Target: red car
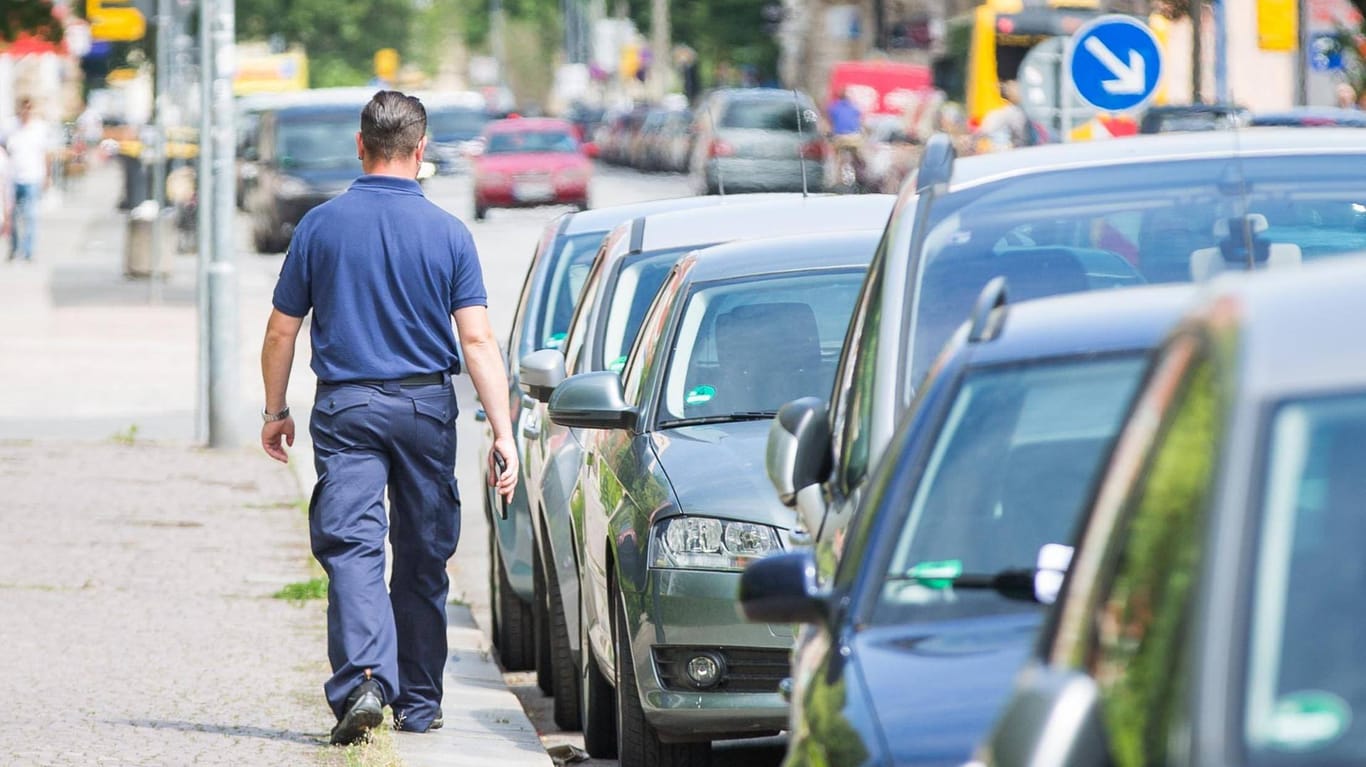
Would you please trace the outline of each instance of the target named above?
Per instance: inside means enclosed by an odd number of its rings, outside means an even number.
[[[473,161],[474,195],[474,219],[483,221],[488,209],[496,207],[529,207],[567,203],[581,210],[589,208],[588,189],[593,167],[575,136],[573,125],[565,120],[540,118],[503,119],[489,123],[483,132],[484,146],[482,153]]]

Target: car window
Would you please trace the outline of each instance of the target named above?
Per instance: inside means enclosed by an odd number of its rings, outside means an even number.
[[[992,575],[1009,570],[1033,569],[1041,546],[1051,543],[1070,543],[1080,513],[1125,416],[1146,367],[1146,356],[1130,354],[1097,359],[1057,360],[969,372],[956,393],[899,532],[873,622],[891,623],[973,616],[1035,608],[986,592],[955,593],[947,579],[962,574]]]
[[[885,248],[880,248],[866,279],[848,330],[846,354],[851,355],[843,364],[841,384],[847,388],[834,394],[840,399],[831,406],[837,411],[834,423],[840,428],[834,452],[840,464],[835,468],[840,486],[847,495],[857,486],[867,474],[870,450],[872,405],[882,312],[882,293],[884,281]]]
[[[808,119],[800,127],[798,121],[798,104],[788,97],[757,99],[735,99],[727,103],[719,120],[719,128],[742,129],[753,129],[790,132],[811,131],[814,127]],[[801,109],[805,111],[811,108],[809,103],[802,102]]]
[[[1144,767],[1164,764],[1177,732],[1172,728],[1182,717],[1187,670],[1183,657],[1194,598],[1206,506],[1212,494],[1223,405],[1210,358],[1197,356],[1171,409],[1167,426],[1155,443],[1147,466],[1126,495],[1122,511],[1124,521],[1107,547],[1109,561],[1101,578],[1091,622],[1085,665],[1100,686],[1101,709],[1115,767]]]
[[[488,138],[484,152],[490,154],[533,153],[545,152],[564,153],[578,151],[577,143],[568,132],[555,130],[535,131],[502,131],[491,133]]]
[[[540,299],[542,310],[536,336],[537,348],[561,348],[568,333],[575,306],[575,302],[585,283],[595,255],[607,233],[603,231],[576,234],[562,237],[551,259],[552,270],[545,281]]]
[[[356,119],[352,114],[340,115],[319,114],[310,116],[305,120],[280,122],[278,126],[277,148],[278,164],[285,169],[328,169],[354,166],[359,174],[360,164],[355,154]]]
[[[435,141],[442,142],[468,140],[477,137],[491,118],[484,112],[476,109],[437,109],[428,111],[428,132]]]
[[[1246,685],[1244,735],[1249,765],[1350,764],[1366,762],[1366,671],[1361,664],[1361,638],[1366,630],[1361,611],[1349,606],[1366,592],[1366,563],[1360,555],[1361,542],[1366,539],[1366,516],[1362,512],[1366,489],[1366,393],[1282,404],[1273,417],[1263,491]]]
[[[675,265],[654,298],[638,333],[622,374],[624,399],[633,406],[640,406],[643,398],[643,384],[652,377],[652,372],[666,355],[660,345],[666,341],[663,337],[672,313],[672,307],[683,282],[683,274],[679,266]]]
[[[694,418],[724,417],[735,414],[775,413],[787,401],[830,391],[844,335],[863,272],[843,270],[732,281],[696,287],[688,297],[671,344],[673,353],[662,383],[658,426]]]
[[[683,254],[693,249],[689,247],[654,251],[624,262],[615,279],[604,288],[605,302],[605,322],[597,361],[593,361],[594,369],[606,369],[621,372],[647,310],[672,267]]]
[[[601,277],[604,268],[605,258],[603,252],[604,244],[595,255],[588,275],[574,305],[574,310],[563,346],[567,362],[572,364],[565,369],[571,375],[586,371],[580,369],[578,363],[582,362],[582,350],[585,344],[591,310],[600,289]]]
[[[1366,250],[1366,210],[1357,180],[1366,174],[1366,155],[1331,156],[1249,156],[1238,161],[1194,159],[1037,173],[955,192],[933,201],[911,297],[910,369],[900,393],[904,404],[952,333],[965,318],[982,287],[994,276],[1006,276],[1011,302],[1059,294],[1143,284],[1200,280],[1231,270],[1291,268],[1303,262]]]

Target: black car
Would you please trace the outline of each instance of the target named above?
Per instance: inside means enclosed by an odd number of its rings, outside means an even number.
[[[364,101],[347,104],[303,105],[278,108],[261,114],[256,141],[256,177],[245,203],[250,216],[253,242],[258,253],[282,252],[288,245],[294,229],[305,213],[343,192],[363,172],[356,154],[355,138]]]
[[[1140,134],[1224,130],[1234,129],[1248,124],[1250,113],[1245,107],[1229,104],[1189,104],[1159,106],[1148,109],[1140,120],[1139,129]]]
[[[1074,525],[1156,349],[1193,297],[1194,288],[1179,286],[1088,293],[1007,306],[1004,279],[989,284],[968,325],[961,329],[939,359],[875,473],[830,589],[816,583],[815,555],[808,549],[759,561],[744,572],[741,601],[750,618],[769,622],[807,622],[794,655],[788,767],[881,765],[901,767],[962,764],[985,735],[1005,699],[1044,615],[1040,605],[974,588],[1010,573],[1025,572],[1067,553]],[[1018,578],[1024,596],[1033,596],[1033,578]],[[828,458],[818,457],[806,470],[822,471]],[[824,418],[806,418],[807,427],[824,428]],[[779,420],[807,412],[789,406]]]
[[[1095,493],[1056,611],[979,760],[991,765],[1136,765],[1307,767],[1366,764],[1366,669],[1361,662],[1366,567],[1360,551],[1366,532],[1366,359],[1356,352],[1366,263],[1346,260],[1279,275],[1224,282],[1165,344]]]

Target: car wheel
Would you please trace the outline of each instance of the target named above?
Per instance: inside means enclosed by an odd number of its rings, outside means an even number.
[[[535,654],[534,663],[538,687],[545,696],[553,693],[552,678],[552,666],[553,660],[550,647],[550,630],[547,605],[548,601],[545,572],[538,545],[533,553],[533,577],[534,607],[533,626]]]
[[[533,667],[534,639],[531,608],[513,592],[501,560],[500,552],[495,535],[495,526],[490,519],[489,543],[490,547],[490,597],[493,643],[503,667],[507,671],[527,670]]]
[[[608,759],[615,758],[618,753],[615,695],[610,684],[601,672],[587,635],[588,622],[580,607],[581,660],[580,679],[581,701],[581,724],[585,750],[595,758]]]
[[[274,252],[271,247],[273,243],[268,235],[262,233],[254,230],[252,234],[253,244],[254,248],[258,254],[269,254]]]
[[[581,727],[580,683],[577,666],[574,662],[569,641],[567,621],[558,576],[552,571],[548,571],[546,579],[549,598],[548,611],[550,623],[550,634],[552,675],[553,717],[556,724],[562,730],[577,730]]]
[[[619,735],[619,767],[707,767],[711,762],[711,742],[667,743],[661,741],[656,730],[645,718],[637,684],[633,653],[628,633],[628,625],[623,602],[619,597],[614,602],[616,613],[613,630],[617,664],[616,696],[617,728]]]
[[[487,215],[487,207],[476,204],[473,213],[474,220],[481,222],[485,220]]]

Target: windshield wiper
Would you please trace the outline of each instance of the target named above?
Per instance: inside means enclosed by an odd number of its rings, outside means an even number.
[[[682,418],[665,421],[660,424],[660,428],[669,428],[685,426],[735,422],[771,419],[776,415],[776,411],[740,411],[727,414]]]

